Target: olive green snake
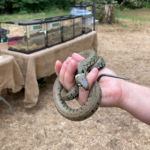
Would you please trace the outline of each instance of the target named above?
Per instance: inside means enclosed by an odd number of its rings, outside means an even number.
[[[56,107],[59,113],[66,118],[73,121],[81,121],[86,119],[93,115],[96,111],[100,105],[101,100],[102,98],[102,94],[101,89],[98,83],[98,82],[102,76],[115,77],[113,78],[128,79],[118,76],[116,76],[108,74],[101,74],[93,84],[89,92],[89,96],[87,100],[83,106],[77,109],[70,108],[66,103],[65,101],[68,101],[73,99],[77,97],[78,96],[79,88],[80,87],[85,90],[89,90],[88,83],[86,79],[86,75],[95,67],[99,69],[99,70],[105,66],[105,63],[103,59],[97,55],[95,51],[91,50],[88,50],[84,51],[79,53],[79,54],[84,57],[86,58],[78,63],[77,64],[77,72],[75,76],[75,80],[76,82],[70,90],[71,91],[66,91],[63,87],[59,80],[59,77],[56,78],[53,88],[53,99]]]

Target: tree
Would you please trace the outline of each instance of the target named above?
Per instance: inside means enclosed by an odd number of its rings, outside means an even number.
[[[1,0],[0,3],[0,12],[2,13],[4,11],[5,7],[4,8],[5,0]]]
[[[123,5],[128,2],[132,4],[132,9],[138,8],[142,8],[144,0],[122,0],[124,1],[120,4]]]

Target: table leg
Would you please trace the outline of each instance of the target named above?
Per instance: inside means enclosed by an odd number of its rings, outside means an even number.
[[[7,94],[10,94],[8,87],[7,89]]]
[[[39,105],[39,100],[37,100],[37,105]]]
[[[10,112],[12,115],[13,113],[12,108],[10,104],[2,97],[0,95],[0,100],[1,100],[6,104],[9,106]]]

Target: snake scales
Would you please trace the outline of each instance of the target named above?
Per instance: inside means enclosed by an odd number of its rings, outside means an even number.
[[[78,96],[79,86],[83,89],[86,90],[88,90],[88,83],[86,79],[86,75],[95,67],[99,69],[99,70],[105,66],[104,60],[95,53],[95,51],[91,50],[88,50],[84,51],[79,53],[79,54],[84,57],[85,57],[85,59],[79,62],[77,68],[77,73],[75,77],[76,82],[70,90],[69,92],[64,89],[59,80],[59,77],[56,78],[53,88],[53,97],[55,105],[59,113],[66,118],[73,121],[80,121],[84,120],[88,118],[95,113],[99,106],[101,101],[102,95],[100,87],[97,80],[94,82],[90,90],[88,99],[87,100],[85,104],[81,107],[77,109],[70,108],[66,103],[65,101],[68,101],[73,99]],[[98,78],[98,80],[103,76],[107,76],[116,78],[127,79],[122,77],[106,74],[101,74]]]

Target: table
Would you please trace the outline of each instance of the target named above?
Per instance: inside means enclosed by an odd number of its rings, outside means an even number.
[[[91,33],[85,34],[67,42],[36,52],[35,53],[27,54],[11,51],[8,50],[8,43],[0,44],[0,49],[1,47],[2,54],[8,54],[14,56],[20,68],[24,78],[25,84],[25,90],[24,107],[27,108],[31,108],[37,104],[39,94],[39,90],[37,80],[37,78],[42,78],[54,73],[54,67],[56,60],[59,60],[63,62],[67,57],[73,55],[71,54],[75,52],[77,53],[88,49],[92,49],[96,51],[97,51],[97,33],[96,31],[92,31]]]
[[[12,92],[15,93],[21,90],[21,89],[24,84],[24,79],[20,69],[16,61],[13,56],[8,55],[4,54],[1,56],[4,58],[0,58],[0,92],[1,94],[1,90],[6,88],[11,89],[12,89]],[[0,96],[0,100],[1,100],[7,104],[9,106],[11,114],[12,114],[12,110],[10,105],[4,98]]]

